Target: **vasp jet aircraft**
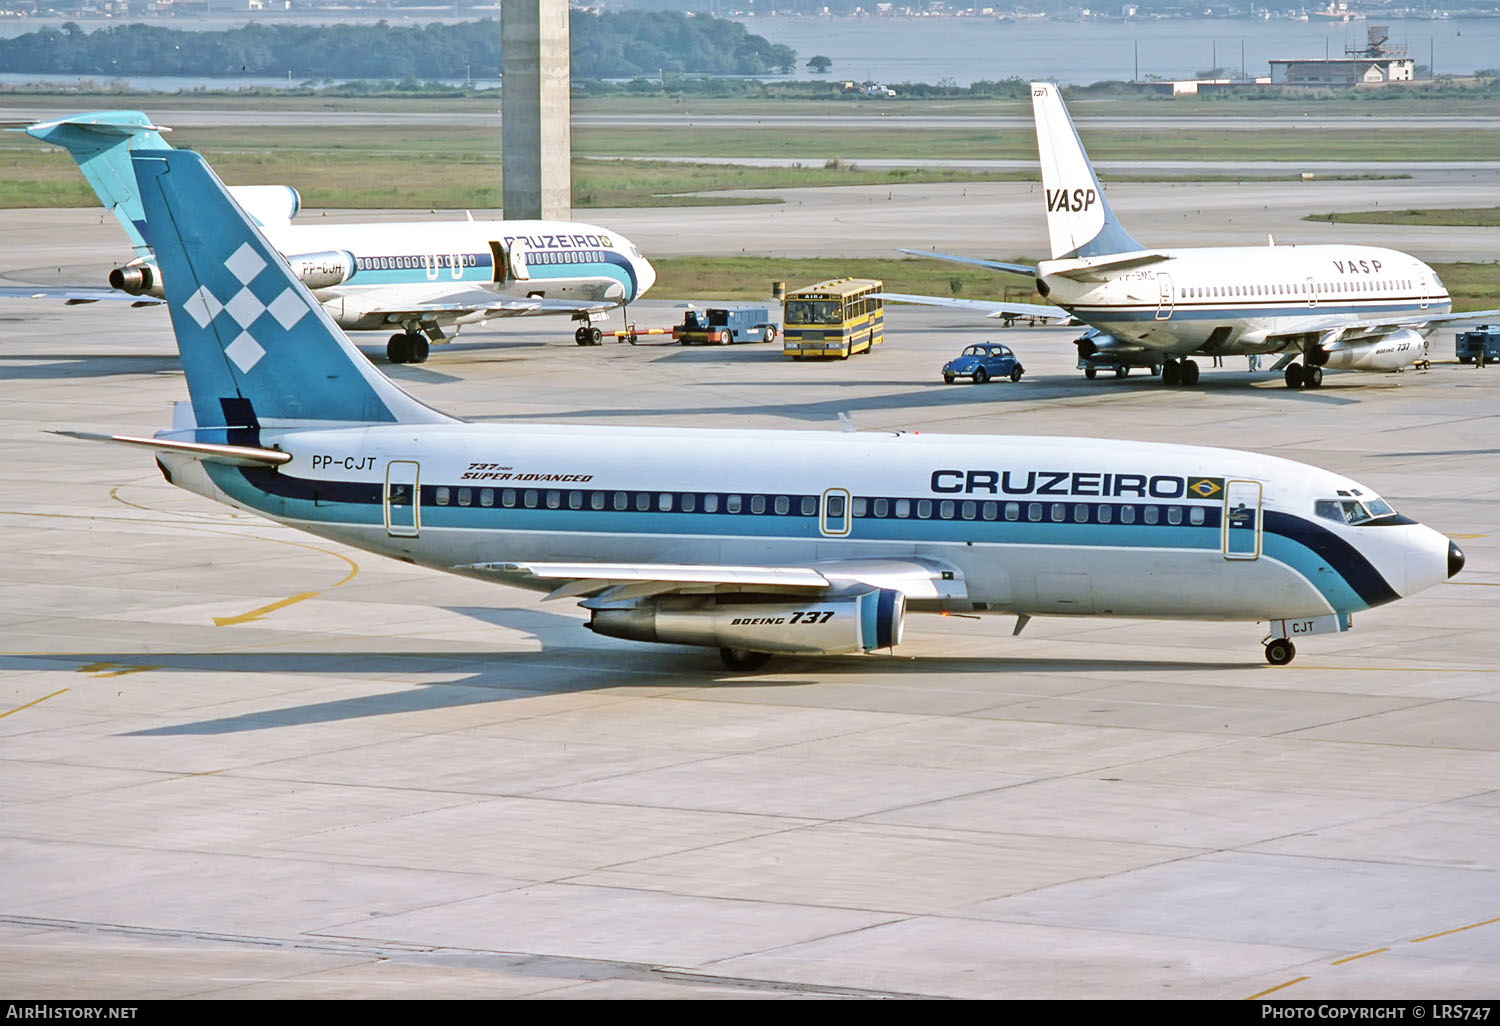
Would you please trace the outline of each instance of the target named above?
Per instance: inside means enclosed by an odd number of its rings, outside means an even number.
[[[1451,314],[1451,299],[1433,269],[1413,256],[1386,248],[1337,245],[1147,249],[1131,237],[1116,219],[1054,83],[1032,83],[1031,88],[1052,258],[1036,267],[914,251],[905,252],[1035,275],[1037,292],[1094,329],[1078,340],[1081,356],[1107,355],[1126,364],[1161,364],[1164,385],[1192,385],[1200,374],[1192,355],[1280,354],[1287,387],[1319,387],[1325,367],[1382,372],[1399,370],[1427,357],[1425,336],[1441,323],[1495,317],[1500,311]],[[1012,304],[960,301],[965,305],[1009,316]],[[930,297],[929,304],[960,305]]]
[[[593,632],[617,638],[719,648],[729,668],[758,668],[773,654],[848,654],[895,646],[910,610],[1017,615],[1016,632],[1038,614],[1272,622],[1265,655],[1275,665],[1291,660],[1297,635],[1348,629],[1353,614],[1434,586],[1461,570],[1464,554],[1445,536],[1397,513],[1371,490],[1341,475],[1283,459],[1220,448],[1068,438],[558,426],[464,423],[416,401],[361,357],[195,153],[169,150],[134,152],[132,162],[159,263],[191,401],[179,405],[174,427],[151,437],[78,435],[150,448],[169,483],[318,535],[429,567],[583,600]]]
[[[588,319],[641,297],[656,280],[653,267],[627,238],[588,223],[544,221],[455,221],[337,225],[292,225],[301,197],[288,186],[249,186],[230,189],[340,328],[353,331],[400,330],[389,338],[386,354],[393,363],[426,361],[431,342],[446,341],[445,329],[490,318],[565,313],[583,322],[574,335],[579,344],[599,344],[601,333]],[[24,129],[31,136],[68,149],[94,190],[128,235],[137,256],[109,274],[109,288],[8,289],[10,295],[63,298],[75,303],[107,298],[162,297],[161,271],[149,244],[153,228],[138,196],[130,163],[132,151],[170,149],[157,126],[139,111],[105,111],[34,124]]]

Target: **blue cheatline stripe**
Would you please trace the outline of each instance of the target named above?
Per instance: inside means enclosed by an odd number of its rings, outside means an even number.
[[[750,513],[753,493],[743,493],[740,513],[724,511],[724,493],[672,493],[672,510],[658,509],[659,492],[626,491],[630,509],[612,509],[615,491],[534,488],[543,502],[547,491],[560,492],[561,508],[436,505],[436,490],[446,486],[456,498],[456,486],[422,485],[420,499],[424,529],[643,535],[672,535],[804,540],[821,539],[818,515],[801,513],[802,496],[789,496],[788,514],[775,514],[774,496],[764,496],[766,513]],[[875,500],[862,496],[868,515],[855,517],[851,540],[1172,549],[1220,552],[1222,505],[1159,501],[1135,503],[1136,522],[1120,523],[1123,504],[1064,502],[1064,521],[876,517],[868,514]],[[1337,610],[1350,611],[1385,604],[1400,596],[1356,548],[1319,524],[1287,513],[1265,511],[1262,554],[1296,570]],[[296,478],[272,468],[238,468],[205,463],[211,478],[232,498],[274,516],[314,523],[383,526],[382,481],[324,481]],[[1147,506],[1203,510],[1203,524],[1167,524],[1164,511],[1155,525],[1144,521]],[[591,494],[606,494],[610,509],[568,508],[568,493],[579,490],[587,508]],[[938,513],[945,499],[908,499],[914,512],[924,500]],[[718,496],[719,511],[703,511],[707,494]],[[692,494],[696,510],[684,513],[682,497]],[[636,509],[638,495],[651,498],[650,510]],[[1072,520],[1078,506],[1084,506],[1085,520]],[[1089,527],[1087,538],[1080,541],[1076,529]],[[1111,522],[1103,523],[1099,515],[1107,507]],[[892,509],[897,499],[884,497]],[[1050,516],[1051,501],[1041,511]],[[1324,564],[1335,573],[1319,572]]]
[[[493,284],[494,266],[492,253],[458,253],[463,260],[458,278],[453,277],[451,265],[438,266],[436,277],[431,277],[421,262],[425,254],[384,254],[358,257],[362,263],[386,259],[412,261],[412,267],[358,267],[347,284],[369,285],[422,284],[438,285],[454,283],[479,282]],[[593,259],[571,263],[527,263],[531,281],[584,278],[607,278],[618,282],[626,289],[629,299],[637,296],[638,280],[633,264],[622,255],[610,250],[590,250]],[[525,286],[526,282],[512,279],[502,284]],[[441,260],[452,254],[438,254]]]
[[[1438,316],[1447,311],[1448,300],[1430,300],[1424,308],[1414,301],[1407,303],[1374,303],[1370,305],[1324,302],[1312,307],[1305,303],[1268,306],[1244,305],[1221,305],[1197,307],[1186,304],[1177,304],[1171,307],[1171,317],[1163,320],[1221,319],[1228,317],[1294,317],[1320,315],[1418,315],[1426,313]],[[1130,306],[1092,305],[1077,304],[1068,309],[1081,318],[1133,321],[1155,320],[1159,309],[1157,305]]]

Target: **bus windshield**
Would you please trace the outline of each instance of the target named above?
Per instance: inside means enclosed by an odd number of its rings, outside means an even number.
[[[784,322],[792,324],[840,324],[842,320],[840,302],[834,301],[788,300],[785,307]]]

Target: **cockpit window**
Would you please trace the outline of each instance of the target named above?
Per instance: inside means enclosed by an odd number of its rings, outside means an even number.
[[[1358,525],[1378,518],[1395,515],[1395,510],[1383,500],[1375,497],[1366,497],[1362,501],[1348,498],[1316,500],[1315,513],[1318,517],[1338,523],[1350,525]]]

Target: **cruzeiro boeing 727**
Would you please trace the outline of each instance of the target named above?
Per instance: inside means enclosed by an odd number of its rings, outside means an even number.
[[[910,250],[904,252],[1035,275],[1037,292],[1093,329],[1078,340],[1081,357],[1106,356],[1122,365],[1160,365],[1165,385],[1192,385],[1200,373],[1192,355],[1280,354],[1287,387],[1319,387],[1325,367],[1380,372],[1399,370],[1426,357],[1426,336],[1440,323],[1500,317],[1500,310],[1452,314],[1450,297],[1432,267],[1409,255],[1386,248],[1334,245],[1149,249],[1136,242],[1117,221],[1055,85],[1033,82],[1031,88],[1052,258],[1035,267]],[[898,296],[893,298],[986,310],[991,316],[1044,315],[1047,307]]]
[[[583,322],[574,336],[579,345],[600,343],[601,332],[588,321],[642,296],[655,281],[655,269],[624,236],[587,223],[550,221],[454,221],[336,225],[292,225],[301,197],[289,186],[247,186],[231,190],[338,325],[348,331],[396,331],[387,342],[387,356],[394,363],[426,361],[430,342],[447,341],[445,330],[491,318],[555,314]],[[158,128],[139,111],[107,111],[31,125],[24,130],[35,138],[67,148],[104,205],[113,212],[132,242],[136,258],[109,274],[109,288],[7,289],[14,296],[55,296],[77,303],[109,298],[149,300],[163,296],[161,271],[149,244],[153,228],[136,193],[129,153],[138,149],[169,149]]]
[[[774,653],[807,655],[863,652],[896,646],[908,611],[1015,614],[1017,632],[1034,615],[1270,621],[1267,660],[1289,662],[1295,637],[1349,628],[1352,615],[1434,586],[1460,571],[1463,553],[1444,535],[1399,514],[1370,489],[1335,473],[1278,458],[1219,448],[1067,438],[645,428],[463,423],[418,402],[362,359],[194,152],[137,151],[131,158],[155,244],[189,392],[172,428],[152,437],[81,435],[151,448],[170,483],[315,534],[417,564],[581,600],[596,634],[640,641],[718,648],[730,668],[758,668]]]

